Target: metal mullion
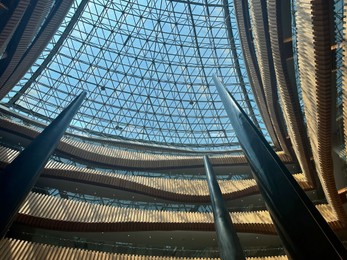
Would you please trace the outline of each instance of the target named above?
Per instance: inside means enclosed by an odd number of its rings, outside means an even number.
[[[196,50],[198,54],[200,60],[201,66],[199,69],[202,71],[204,78],[207,84],[205,85],[208,86],[207,78],[205,72],[203,63],[201,58],[201,54],[199,48],[199,46],[197,40],[197,36],[195,28],[194,19],[193,17],[191,7],[189,2],[188,5],[188,11],[189,9],[192,25],[193,30],[194,34],[194,37],[196,46]],[[198,101],[198,100],[196,96],[195,91],[193,94],[196,100],[197,103]],[[203,120],[206,130],[207,128],[207,126],[205,121]],[[186,63],[186,58],[184,54],[183,58],[185,61]],[[202,112],[199,109],[200,113]]]
[[[184,55],[179,55],[178,54],[178,59],[181,60],[183,56],[183,58],[185,62],[186,65],[187,63]],[[179,96],[182,101],[184,100],[181,97],[180,92],[177,88],[177,85],[173,85],[176,87],[178,96]],[[180,34],[178,33],[177,35],[180,40],[181,43],[186,43],[184,42],[183,42]],[[185,111],[185,108],[182,106],[184,113],[186,117],[187,119],[188,117],[188,116]],[[182,52],[183,54],[182,44],[180,45],[176,45],[179,46],[181,47],[179,48]],[[188,84],[185,82],[180,83],[181,85],[186,84],[184,85]],[[181,124],[183,125],[187,125],[183,123],[185,122],[184,121],[180,120],[182,121]],[[174,16],[177,21],[177,19],[175,13],[173,13]],[[175,29],[178,31],[178,27],[176,25]],[[181,75],[184,77],[183,71]],[[181,143],[183,143],[181,138],[180,136]],[[178,133],[178,129],[176,127],[176,129]],[[187,68],[188,67],[185,67],[185,71]],[[185,132],[187,132],[186,129]],[[177,107],[176,108],[177,110]]]
[[[160,27],[160,32],[163,38],[164,38],[162,27],[160,23],[159,24],[158,26]],[[175,122],[174,122],[172,117],[170,116],[169,116],[172,122],[173,126],[175,126]],[[167,104],[166,99],[162,100],[166,103],[166,108],[169,109],[168,105]],[[167,54],[168,53],[167,48],[165,43],[164,47]],[[170,69],[172,73],[173,74],[174,74],[172,70],[172,67],[170,66],[168,66]],[[162,94],[164,94],[163,89],[162,87],[161,90]],[[166,143],[165,137],[164,134],[163,136]],[[180,139],[181,140],[179,136],[178,135],[178,139]],[[157,120],[157,116],[155,116],[156,118]],[[153,111],[154,113],[154,110]],[[158,125],[159,127],[159,124]],[[176,132],[177,134],[177,131]]]
[[[43,102],[41,101],[43,100],[38,97],[33,96],[29,94],[28,93],[27,98],[29,98],[33,101],[37,100],[39,102],[37,103]],[[52,106],[56,106],[55,104],[50,102],[47,100],[45,100],[45,104],[51,105]],[[30,102],[26,101],[28,103],[35,107],[37,109],[39,108],[34,104]],[[49,109],[48,111],[50,111]]]
[[[216,47],[217,45],[215,44],[215,40],[213,36],[212,30],[208,30],[208,32],[210,35],[210,39],[212,40],[213,44],[212,53],[213,51],[217,60],[218,64],[216,64],[217,66],[218,71],[219,69],[220,75],[222,75],[221,68],[219,61],[219,56],[218,58]],[[206,9],[207,13],[207,16],[210,17],[209,4],[208,6],[207,0],[205,0]],[[209,18],[208,22],[209,20],[209,27],[212,27],[211,21]]]
[[[124,17],[126,15],[132,15],[132,14],[123,10],[121,12],[123,13],[119,16],[121,17]],[[135,28],[135,26],[131,32],[128,30],[123,34],[129,36],[129,33],[132,33],[134,30]],[[123,52],[123,50],[125,46],[124,43],[123,46],[117,51],[119,52]],[[127,8],[130,3],[130,1],[129,1],[124,8],[125,9]],[[125,19],[124,19],[122,24],[128,25],[125,21]],[[119,29],[118,32],[122,30],[121,29],[120,27],[117,28]],[[133,5],[133,4],[131,1],[131,5],[130,9]]]
[[[160,126],[159,121],[158,119],[155,111],[154,110],[153,104],[151,100],[151,98],[148,98],[149,101],[153,112],[154,117],[156,120],[158,127],[158,132],[159,132],[161,128],[161,124]],[[165,143],[167,143],[165,136],[166,135],[163,135],[162,131],[161,133]]]
[[[141,107],[142,108],[144,104],[142,104],[144,103],[140,104],[139,108],[135,110],[131,109],[127,109],[131,111],[137,112],[137,110],[141,111]],[[133,121],[134,117],[132,117],[130,121],[128,123],[134,122]],[[136,127],[138,127],[138,125],[133,125]],[[129,101],[128,99],[127,101]]]

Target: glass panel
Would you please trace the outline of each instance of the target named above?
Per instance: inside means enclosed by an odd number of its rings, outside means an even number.
[[[167,145],[198,150],[211,150],[240,149],[236,137],[227,117],[212,80],[212,75],[217,74],[249,115],[253,111],[256,116],[252,119],[257,121],[268,141],[271,142],[257,109],[245,70],[232,3],[229,3],[230,17],[230,26],[226,25],[224,1],[165,1],[149,0],[145,1],[95,0],[87,1],[77,0],[56,34],[33,66],[4,101],[10,103],[16,111],[27,114],[32,118],[46,123],[56,116],[82,89],[88,91],[88,96],[68,131],[81,135],[133,140]],[[85,6],[80,16],[75,15],[83,3]],[[23,93],[11,99],[21,88]]]

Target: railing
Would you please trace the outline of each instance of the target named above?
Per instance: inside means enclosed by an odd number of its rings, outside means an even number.
[[[168,178],[169,174],[164,178],[153,177],[144,173],[145,176],[131,175],[96,171],[91,169],[76,167],[72,165],[49,161],[41,175],[42,176],[61,179],[84,183],[86,179],[90,184],[138,193],[140,193],[169,200],[191,202],[209,202],[209,194],[206,180],[196,178],[192,179]],[[231,199],[257,193],[256,183],[253,179],[241,180],[236,180],[220,180],[221,189],[226,199]],[[0,147],[0,162],[4,165],[12,160],[16,156],[17,152],[8,148]],[[293,175],[304,189],[311,189],[301,174]]]
[[[125,200],[114,198],[110,198],[89,194],[83,194],[76,192],[68,191],[54,188],[44,187],[40,187],[36,186],[33,190],[33,192],[52,196],[59,198],[63,198],[75,201],[80,201],[94,204],[118,207],[137,209],[162,210],[169,211],[192,212],[200,212],[204,213],[212,212],[211,204],[197,204],[181,203],[179,204],[171,202],[162,203],[158,202],[149,202],[130,200]],[[230,212],[244,212],[253,211],[266,210],[266,205],[262,202],[258,201],[257,204],[252,204],[240,206],[229,206],[227,207]],[[324,203],[324,201],[319,201],[319,203]]]
[[[156,210],[136,209],[108,206],[69,200],[34,193],[30,193],[26,200],[23,204],[16,219],[17,223],[28,224],[40,228],[45,228],[57,230],[82,231],[86,232],[121,231],[166,230],[191,230],[202,231],[213,230],[213,218],[211,213],[170,211]],[[251,212],[237,212],[229,213],[232,219],[236,230],[240,232],[255,233],[275,234],[275,230],[270,216],[268,211],[253,211]],[[341,223],[337,221],[336,217],[331,211],[330,205],[316,205],[317,208],[333,229],[337,230],[342,228]]]
[[[140,151],[130,151],[122,149],[113,149],[106,147],[98,146],[63,138],[58,146],[57,150],[65,154],[96,165],[103,165],[109,167],[116,167],[130,169],[141,169],[151,170],[180,168],[203,167],[202,155],[191,156],[193,155],[186,156],[160,153],[161,154],[156,154]],[[35,130],[2,118],[0,118],[2,128],[28,137],[29,138],[33,138],[39,133]],[[233,155],[229,154],[224,154],[211,156],[210,158],[213,165],[222,165],[241,164],[246,165],[247,161],[243,155]],[[278,152],[278,154],[284,162],[291,162],[291,158],[282,152]]]
[[[48,244],[63,247],[77,248],[82,249],[121,254],[148,255],[151,256],[164,256],[187,257],[212,258],[219,258],[219,252],[217,246],[194,250],[185,248],[183,247],[168,245],[164,247],[155,247],[152,245],[139,246],[132,243],[105,241],[90,241],[83,237],[63,238],[44,234],[23,232],[19,231],[11,231],[8,237],[32,242]],[[250,248],[245,248],[244,251],[245,255],[249,257],[272,256],[286,255],[283,247],[252,247]]]

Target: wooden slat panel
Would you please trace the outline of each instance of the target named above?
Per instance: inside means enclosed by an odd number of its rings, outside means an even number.
[[[318,1],[304,0],[298,0],[296,3],[296,21],[298,62],[303,101],[308,133],[317,172],[326,197],[334,213],[343,224],[346,225],[346,216],[339,196],[336,187],[334,176],[332,153],[332,123],[333,109],[332,111],[334,97],[332,85],[333,80],[332,73],[332,58],[331,45],[332,41],[331,37],[332,7],[332,2],[322,0]]]
[[[343,61],[342,72],[343,70],[342,77],[342,82],[343,88],[342,86],[343,108],[343,113],[344,137],[345,151],[345,155],[347,155],[347,87],[346,89],[347,83],[347,48],[346,37],[344,37],[344,40],[342,45],[343,53],[344,53],[342,63]],[[347,25],[346,20],[343,24],[343,35],[346,36],[347,34]],[[345,0],[344,2],[344,14],[346,14],[347,12],[347,3]]]
[[[129,260],[203,260],[217,260],[220,258],[200,258],[196,257],[192,258],[188,257],[182,257],[148,256],[124,254],[118,254],[87,250],[47,245],[13,239],[2,239],[0,242],[0,258],[3,260],[15,260],[22,259],[20,260],[33,259],[58,259],[56,260],[65,259],[100,259],[104,260],[108,259]],[[271,256],[267,257],[249,257],[248,260],[284,260],[289,259],[285,256]]]
[[[27,50],[30,44],[36,35],[41,25],[48,13],[52,4],[53,0],[38,0],[35,4],[35,8],[27,19],[25,27],[20,35],[19,34],[18,44],[16,47],[15,52],[11,56],[9,61],[6,65],[6,68],[2,72],[0,79],[0,97],[1,99],[7,94],[10,89],[6,85],[6,83],[20,62],[23,56]],[[26,11],[30,10],[30,5]],[[11,86],[13,88],[13,82]]]
[[[195,230],[214,230],[212,213],[165,211],[147,210],[106,206],[51,197],[53,199],[46,199],[50,196],[33,193],[30,193],[19,212],[17,218],[17,222],[29,224],[37,227],[75,231],[105,231],[168,230],[172,229]],[[229,213],[232,219],[236,229],[241,232],[257,232],[269,234],[276,233],[268,211],[253,211],[251,212],[243,212]],[[334,229],[340,229],[341,225],[329,205],[318,205],[318,209]],[[54,212],[44,211],[49,206],[58,209]],[[31,206],[29,211],[27,204]]]
[[[259,70],[259,66],[256,59],[257,59],[253,42],[253,36],[251,30],[250,18],[249,11],[248,1],[240,0],[234,0],[235,15],[239,28],[241,28],[239,31],[240,39],[244,57],[246,69],[247,69],[250,82],[259,111],[262,117],[271,138],[276,148],[280,148],[280,145],[275,134],[274,130],[267,107],[266,103],[263,89],[262,85],[263,85],[261,77]]]
[[[250,0],[249,2],[253,36],[253,40],[262,83],[265,100],[272,124],[281,147],[289,156],[291,153],[287,146],[288,146],[285,136],[285,126],[282,121],[282,112],[278,103],[277,89],[272,57],[270,40],[268,30],[269,32],[266,8],[266,1]]]
[[[147,152],[137,151],[129,151],[113,148],[99,146],[76,141],[62,137],[57,149],[66,154],[96,163],[100,164],[100,163],[111,166],[126,167],[141,169],[153,169],[179,167],[203,167],[203,163],[202,156],[187,156],[167,154],[151,154]],[[11,132],[23,134],[29,138],[34,138],[38,134],[37,130],[10,121],[4,118],[0,118],[0,122],[1,128],[11,131]],[[222,154],[220,155],[214,155],[210,157],[212,163],[216,165],[247,164],[246,158],[242,155],[230,155]],[[292,162],[289,156],[282,152],[277,152],[278,155],[283,162]]]
[[[268,19],[271,30],[269,30],[275,72],[279,95],[281,99],[282,108],[288,132],[292,146],[302,170],[307,179],[313,184],[313,176],[315,173],[310,161],[310,148],[307,134],[299,102],[299,99],[297,91],[297,86],[291,81],[288,69],[288,65],[290,71],[294,71],[294,65],[290,66],[287,61],[287,50],[284,48],[289,48],[284,44],[282,22],[283,18],[282,12],[288,12],[290,16],[291,10],[283,8],[284,2],[273,0],[267,0]],[[289,2],[287,7],[290,7]]]
[[[47,164],[41,176],[55,178],[63,179],[76,182],[86,183],[135,192],[141,193],[166,199],[178,201],[184,201],[205,202],[210,201],[208,188],[206,180],[194,180],[174,179],[156,178],[108,173],[103,172],[50,161]],[[231,180],[219,181],[220,187],[225,199],[236,198],[256,193],[258,189],[254,180]],[[8,148],[0,147],[0,163],[2,160],[4,165],[13,160],[18,153]],[[311,188],[302,174],[296,174],[295,176],[302,188],[307,189]]]
[[[21,0],[14,9],[15,10],[10,10],[11,14],[3,28],[0,33],[0,57],[2,56],[6,49],[8,44],[17,28],[19,23],[22,18],[29,3],[29,1],[27,0]]]

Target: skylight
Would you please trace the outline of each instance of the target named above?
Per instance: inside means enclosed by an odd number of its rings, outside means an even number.
[[[224,84],[263,132],[267,139],[271,142],[254,101],[244,65],[232,3],[225,9],[223,1],[178,1],[166,0],[128,1],[76,0],[58,31],[34,65],[3,101],[8,102],[18,112],[24,113],[36,120],[47,122],[56,117],[61,110],[78,94],[85,89],[88,93],[87,98],[73,121],[69,131],[80,135],[99,136],[109,138],[134,140],[199,150],[240,149],[239,145],[212,80],[212,75],[217,74]]]

